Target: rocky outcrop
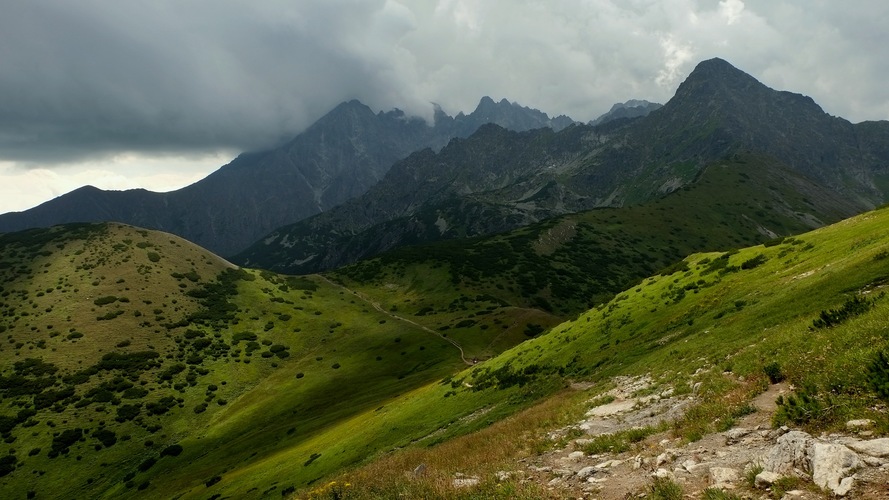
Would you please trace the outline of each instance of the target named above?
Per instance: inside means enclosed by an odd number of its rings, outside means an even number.
[[[810,457],[812,479],[815,484],[823,488],[827,489],[840,496],[844,496],[850,492],[854,483],[853,473],[862,465],[858,455],[842,445],[830,443],[815,442],[811,448]]]
[[[880,438],[864,441],[852,441],[848,443],[848,447],[857,452],[872,457],[889,458],[889,438]]]
[[[696,442],[685,444],[666,433],[652,436],[641,445],[627,452],[590,455],[576,450],[589,444],[594,436],[620,432],[675,406],[680,397],[665,396],[663,390],[645,398],[632,398],[632,394],[651,385],[652,381],[644,377],[616,379],[616,388],[609,393],[616,401],[593,407],[586,417],[571,428],[585,431],[587,435],[573,440],[564,448],[546,455],[527,467],[526,474],[552,489],[557,489],[565,496],[616,499],[631,497],[644,490],[654,477],[680,483],[688,497],[695,497],[708,488],[737,491],[742,498],[749,498],[751,490],[769,491],[782,482],[798,485],[798,489],[784,493],[787,500],[822,498],[815,485],[833,496],[856,498],[874,498],[875,492],[884,493],[889,480],[889,438],[864,439],[860,436],[837,434],[813,436],[803,431],[784,427],[775,429],[768,425],[771,415],[768,409],[743,417],[738,426],[722,433],[706,435]],[[564,439],[569,429],[563,429],[550,434],[554,440]],[[772,404],[780,391],[773,387],[767,395]],[[622,403],[633,399],[632,407]]]
[[[812,437],[807,433],[800,431],[791,431],[778,438],[776,443],[770,450],[763,466],[765,470],[783,474],[788,474],[796,471],[804,471],[808,469],[808,451],[811,447],[813,443]]]

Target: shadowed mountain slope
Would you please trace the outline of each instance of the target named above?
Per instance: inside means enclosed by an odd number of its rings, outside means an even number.
[[[376,113],[356,100],[342,103],[288,143],[266,152],[245,153],[197,183],[169,193],[157,193],[144,190],[105,191],[89,186],[74,191],[26,211],[0,215],[0,233],[71,222],[116,221],[177,234],[219,254],[228,255],[241,250],[271,230],[326,210],[363,193],[383,177],[393,163],[414,151],[425,148],[439,149],[454,137],[466,137],[484,123],[496,123],[517,130],[545,127],[561,128],[573,122],[564,116],[551,120],[544,113],[502,100],[498,104],[486,96],[473,113],[452,118],[438,109],[433,126],[420,119],[409,117],[399,110]]]
[[[429,150],[416,153],[395,165],[380,182],[362,196],[312,218],[277,229],[232,259],[239,263],[291,273],[305,273],[334,268],[403,245],[501,232],[556,216],[601,207],[632,205],[654,199],[694,181],[704,166],[737,153],[766,156],[822,187],[844,196],[855,213],[883,203],[889,154],[889,122],[869,122],[856,125],[826,114],[808,97],[770,89],[721,59],[702,61],[667,104],[642,118],[615,120],[596,127],[576,125],[557,132],[547,129],[518,133],[487,125],[467,139],[454,141],[437,153]]]

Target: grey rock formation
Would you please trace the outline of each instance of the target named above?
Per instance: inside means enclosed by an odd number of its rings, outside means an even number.
[[[837,495],[844,496],[850,492],[854,484],[854,479],[851,474],[862,465],[859,456],[841,444],[815,442],[812,447],[810,459],[813,482],[820,487],[828,489]]]
[[[808,450],[814,443],[812,436],[802,431],[790,431],[777,439],[776,443],[769,452],[763,465],[765,470],[781,474],[788,474],[792,473],[794,469],[805,471],[809,470]]]

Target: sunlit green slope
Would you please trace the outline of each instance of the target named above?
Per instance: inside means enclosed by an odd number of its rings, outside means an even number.
[[[765,374],[784,376],[810,398],[804,411],[779,407],[780,417],[791,424],[830,428],[854,417],[874,418],[881,432],[889,432],[889,417],[884,410],[889,391],[880,390],[889,380],[882,380],[879,353],[889,350],[889,301],[882,292],[889,280],[889,210],[877,210],[807,234],[733,252],[694,254],[668,274],[651,277],[618,295],[613,300],[454,377],[427,386],[385,406],[384,410],[361,415],[348,427],[332,430],[314,444],[319,450],[328,445],[335,453],[307,464],[301,460],[309,448],[297,448],[264,464],[265,469],[287,468],[291,478],[313,477],[348,463],[347,456],[359,457],[364,443],[372,442],[382,449],[409,445],[423,446],[484,427],[503,417],[561,390],[573,381],[602,382],[615,375],[648,374],[682,392],[699,380],[714,400],[740,377],[765,379]],[[707,418],[691,421],[679,429],[689,438],[714,429],[722,420],[731,418],[732,407],[708,408]],[[395,471],[388,482],[408,492],[412,486]],[[352,484],[357,494],[384,494]],[[220,491],[239,491],[235,480]]]

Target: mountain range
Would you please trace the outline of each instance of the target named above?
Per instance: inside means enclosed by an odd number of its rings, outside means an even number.
[[[0,495],[4,498],[527,498],[782,498],[791,487],[807,498],[845,490],[850,498],[878,498],[889,480],[889,336],[885,327],[889,313],[889,209],[855,215],[885,201],[889,122],[852,123],[826,114],[808,97],[770,89],[723,60],[701,62],[666,105],[641,116],[620,116],[623,109],[653,107],[624,102],[604,124],[577,124],[506,102],[482,99],[471,133],[467,116],[438,114],[435,122],[457,134],[395,160],[364,193],[298,223],[269,232],[233,263],[188,240],[165,232],[113,222],[72,223],[0,234],[0,434]],[[376,114],[355,101],[343,104],[281,151],[245,155],[210,177],[248,183],[253,165],[270,165],[297,150],[340,166],[399,148],[435,128],[395,112]],[[777,462],[766,457],[797,436],[798,449]],[[825,456],[842,459],[825,480]],[[513,131],[533,121],[545,127]],[[481,123],[496,115],[502,124]]]
[[[772,90],[720,58],[701,62],[665,105],[640,118],[614,120],[596,126],[574,125],[558,132],[544,128],[519,133],[488,124],[467,139],[453,141],[440,151],[422,150],[395,164],[382,180],[364,194],[326,212],[274,231],[232,259],[237,263],[291,273],[310,273],[337,267],[401,246],[444,239],[470,237],[505,231],[559,215],[597,208],[631,205],[655,199],[694,181],[704,166],[737,153],[762,154],[847,199],[847,216],[884,203],[889,161],[889,122],[852,123],[825,113],[811,98],[788,92]]]
[[[288,143],[268,151],[245,153],[200,181],[176,191],[161,194],[144,190],[104,191],[88,185],[26,211],[0,215],[0,233],[71,222],[116,221],[174,233],[222,255],[230,255],[242,250],[273,229],[327,210],[363,193],[381,179],[394,162],[424,148],[439,149],[455,137],[468,137],[483,124],[494,123],[516,131],[547,127],[559,130],[575,122],[564,115],[550,119],[545,113],[503,100],[498,102],[484,96],[473,113],[450,116],[437,107],[432,125],[398,110],[375,113],[368,107],[355,100],[342,103]]]

